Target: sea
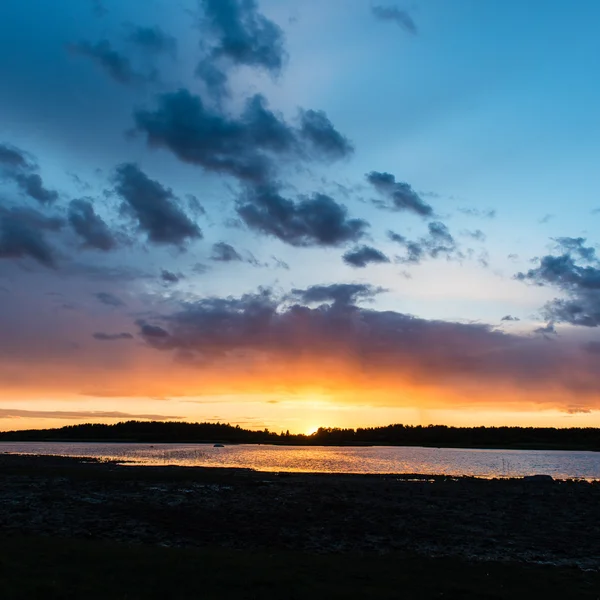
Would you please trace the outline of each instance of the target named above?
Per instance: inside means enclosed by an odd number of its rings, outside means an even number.
[[[359,447],[320,447],[261,445],[229,445],[164,443],[166,444],[62,442],[0,442],[0,453],[38,454],[93,458],[111,460],[128,465],[145,465],[164,466],[168,465],[246,468],[260,471],[376,474],[424,474],[491,478],[522,477],[527,475],[544,474],[560,479],[600,480],[600,452],[575,451],[478,449],[373,446]]]

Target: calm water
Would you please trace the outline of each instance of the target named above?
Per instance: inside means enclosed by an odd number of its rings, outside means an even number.
[[[294,471],[348,473],[408,473],[462,475],[485,477],[512,477],[536,474],[549,474],[556,478],[573,478],[600,479],[600,453],[566,451],[494,450],[400,447],[288,447],[261,445],[233,445],[215,449],[212,444],[151,444],[28,442],[2,442],[0,452],[92,457],[134,462],[143,465],[176,465],[250,468],[263,471]]]

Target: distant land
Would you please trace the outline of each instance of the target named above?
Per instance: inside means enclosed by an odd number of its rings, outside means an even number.
[[[441,425],[418,426],[395,424],[386,426],[353,429],[331,428],[320,428],[311,435],[272,432],[267,429],[256,431],[221,423],[193,423],[150,421],[128,421],[115,424],[81,424],[57,428],[0,432],[0,441],[65,441],[155,443],[231,443],[322,446],[340,446],[375,445],[515,449],[564,450],[587,450],[600,451],[600,428],[563,428],[505,427],[452,427]]]

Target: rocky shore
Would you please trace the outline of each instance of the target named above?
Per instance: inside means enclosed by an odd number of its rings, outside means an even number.
[[[255,472],[250,470],[171,467],[140,467],[56,457],[5,455],[0,455],[0,536],[36,535],[156,544],[165,546],[223,548],[268,551],[283,550],[316,553],[407,553],[426,556],[441,556],[480,561],[515,561],[570,566],[597,571],[600,567],[600,482],[576,481],[488,480],[421,475],[335,475]]]

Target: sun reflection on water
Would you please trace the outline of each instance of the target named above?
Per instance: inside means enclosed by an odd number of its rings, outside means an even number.
[[[540,473],[563,479],[571,478],[600,479],[600,453],[567,451],[491,450],[408,447],[315,447],[256,445],[229,445],[214,448],[212,444],[135,444],[117,443],[1,442],[0,452],[91,457],[117,461],[129,464],[164,466],[168,465],[249,468],[261,471],[382,474],[414,474],[489,477],[518,477]]]

